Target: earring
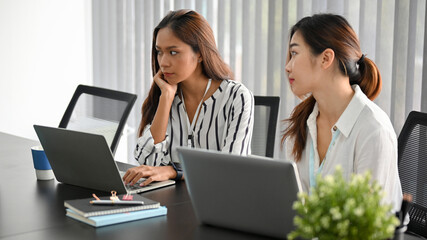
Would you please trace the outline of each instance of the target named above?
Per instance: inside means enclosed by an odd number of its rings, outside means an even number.
[[[198,63],[202,62],[201,61],[201,59],[198,59]]]

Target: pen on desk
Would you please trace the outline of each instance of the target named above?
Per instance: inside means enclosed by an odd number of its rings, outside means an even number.
[[[145,203],[142,201],[121,201],[103,200],[93,200],[89,203],[96,205],[142,205]]]
[[[93,193],[92,196],[97,200],[101,200]]]

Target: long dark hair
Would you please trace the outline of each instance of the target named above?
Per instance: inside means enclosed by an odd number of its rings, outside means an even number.
[[[369,99],[373,100],[377,97],[381,90],[382,83],[380,73],[374,62],[362,54],[358,37],[345,18],[339,15],[327,14],[317,14],[310,17],[305,17],[298,22],[291,28],[289,42],[297,30],[302,36],[305,42],[310,48],[312,55],[317,56],[322,53],[325,49],[329,48],[333,50],[338,61],[340,71],[345,75],[349,77],[350,84],[358,84],[363,92]],[[296,161],[299,161],[306,144],[307,135],[306,128],[306,122],[313,109],[316,101],[312,95],[295,107],[289,119],[283,121],[289,124],[285,130],[281,141],[282,145],[287,137],[291,137],[294,141],[292,153]],[[287,61],[290,59],[289,51]]]
[[[196,53],[200,53],[202,60],[202,73],[213,80],[233,79],[233,74],[228,65],[222,59],[217,49],[213,32],[207,21],[201,15],[194,11],[190,10],[178,10],[176,11],[170,11],[155,28],[153,32],[152,51],[152,72],[153,76],[161,69],[157,60],[156,41],[159,30],[166,27],[170,28],[174,32],[175,36],[185,43],[191,46],[192,50]],[[142,117],[139,128],[138,135],[141,136],[146,125],[151,123],[157,110],[161,91],[157,84],[153,81],[150,91],[142,106]]]

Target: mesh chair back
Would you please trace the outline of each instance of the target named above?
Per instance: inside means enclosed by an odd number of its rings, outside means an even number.
[[[409,211],[410,219],[408,230],[422,236],[427,237],[427,113],[412,111],[409,115],[399,136],[398,143],[398,160],[399,174],[402,186],[402,192],[411,194],[413,197],[413,202],[412,207]]]
[[[254,96],[255,101],[254,118],[253,137],[252,135],[251,151],[253,155],[272,157],[274,156],[274,151],[276,131],[278,116],[280,97],[274,96]]]
[[[127,119],[136,100],[137,96],[133,94],[96,87],[91,86],[79,85],[76,90],[68,106],[60,123],[59,127],[74,130],[92,133],[104,136],[111,149],[112,152],[115,153],[123,130]]]

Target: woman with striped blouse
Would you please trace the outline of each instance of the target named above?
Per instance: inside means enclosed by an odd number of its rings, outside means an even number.
[[[250,149],[252,134],[254,101],[252,93],[241,83],[229,80],[232,76],[232,72],[222,59],[217,49],[213,33],[207,21],[197,12],[189,10],[170,11],[154,30],[153,37],[152,59],[153,83],[148,96],[145,100],[142,109],[142,118],[139,129],[139,135],[135,152],[135,158],[141,165],[128,170],[122,179],[127,184],[134,184],[141,178],[147,178],[141,185],[146,185],[154,181],[161,181],[171,179],[179,180],[183,178],[175,147],[180,146],[186,146],[220,151],[243,155],[250,154]]]

